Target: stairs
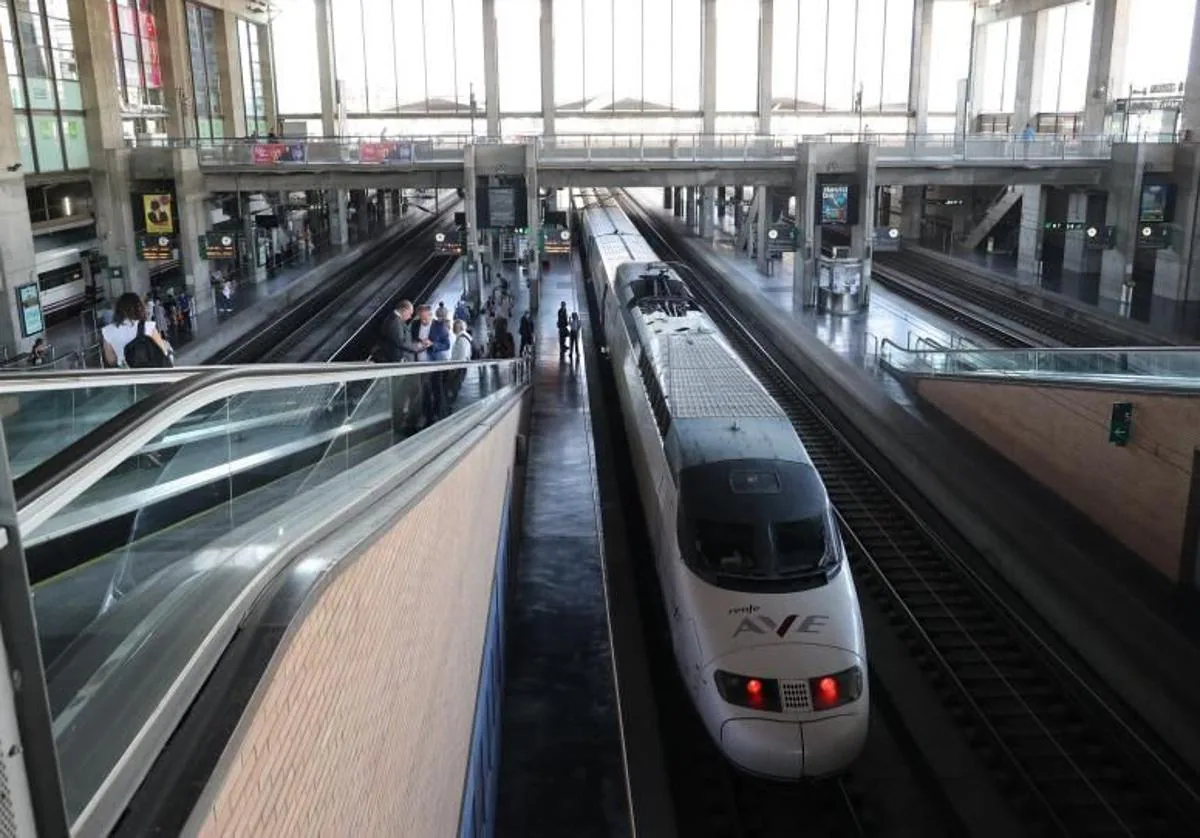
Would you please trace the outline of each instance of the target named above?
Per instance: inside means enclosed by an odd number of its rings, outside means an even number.
[[[968,250],[975,249],[1008,212],[1020,199],[1022,194],[1020,190],[1013,186],[1006,186],[993,200],[985,212],[982,218],[964,237],[961,241],[961,246]]]

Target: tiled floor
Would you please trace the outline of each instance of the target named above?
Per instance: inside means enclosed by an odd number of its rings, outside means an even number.
[[[582,361],[560,358],[555,318],[560,301],[579,312],[588,330],[587,299],[562,262],[544,279],[538,326],[524,517],[517,562],[516,594],[508,630],[507,680],[504,699],[498,835],[505,836],[610,836],[628,834],[624,778],[606,611],[592,437],[587,396],[587,372]],[[527,291],[521,287],[514,318],[526,308]]]

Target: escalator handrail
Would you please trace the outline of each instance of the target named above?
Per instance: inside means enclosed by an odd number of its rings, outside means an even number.
[[[104,388],[162,383],[172,384],[194,374],[217,368],[204,366],[155,369],[101,369],[30,372],[18,374],[0,374],[0,394],[15,394],[25,392],[95,388]]]
[[[157,436],[194,411],[223,398],[266,390],[387,378],[399,378],[426,373],[492,366],[517,370],[517,380],[527,380],[528,364],[527,359],[491,359],[482,361],[393,364],[356,363],[350,364],[292,364],[218,368],[187,376],[152,393],[99,426],[14,481],[19,526],[23,533],[33,533],[38,527]]]

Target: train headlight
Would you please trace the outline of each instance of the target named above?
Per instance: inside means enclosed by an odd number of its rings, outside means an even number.
[[[739,675],[719,670],[715,670],[714,678],[719,694],[728,703],[761,711],[782,712],[782,705],[778,680]]]
[[[862,693],[862,670],[857,666],[840,672],[810,679],[809,688],[813,709],[818,711],[832,709],[859,699]]]

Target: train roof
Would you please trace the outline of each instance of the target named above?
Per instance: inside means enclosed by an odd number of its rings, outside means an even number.
[[[713,332],[692,332],[660,336],[658,340],[662,355],[661,375],[672,416],[677,419],[702,418],[741,418],[786,419],[786,414]]]

